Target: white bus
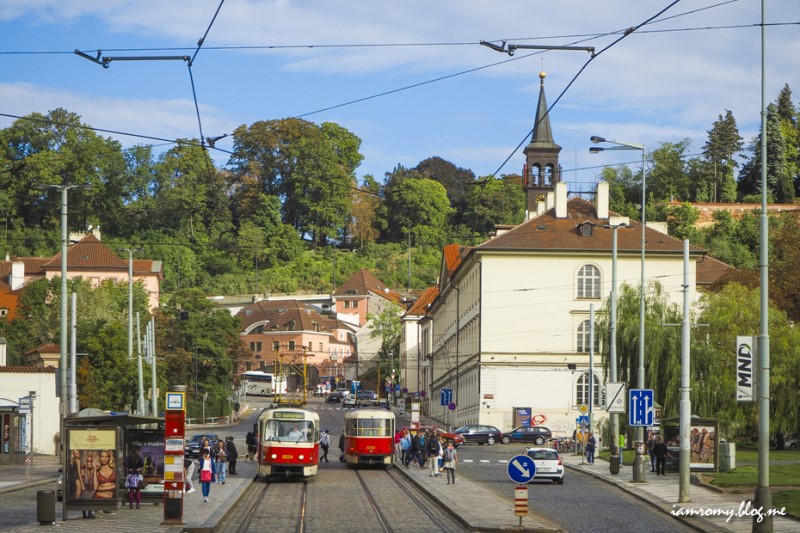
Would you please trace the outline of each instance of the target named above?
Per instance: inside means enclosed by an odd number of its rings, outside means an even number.
[[[244,385],[245,394],[265,396],[274,396],[277,391],[283,394],[287,391],[285,378],[278,377],[277,380],[274,374],[257,371],[247,371],[242,374],[241,378]]]

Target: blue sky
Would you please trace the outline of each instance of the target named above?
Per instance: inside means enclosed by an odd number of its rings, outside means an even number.
[[[168,139],[200,136],[189,71],[184,61],[113,61],[107,69],[73,54],[74,49],[115,57],[195,54],[199,38],[209,32],[191,67],[204,135],[212,138],[259,120],[300,116],[316,123],[333,121],[361,137],[364,160],[356,175],[371,174],[380,180],[399,163],[410,168],[429,156],[439,156],[480,175],[519,173],[525,156],[516,148],[532,128],[541,69],[546,71],[545,87],[549,105],[561,96],[550,116],[566,182],[594,183],[603,165],[626,162],[638,168],[640,155],[633,151],[589,155],[590,135],[644,144],[650,149],[688,137],[693,143],[689,153],[699,153],[716,118],[730,108],[747,143],[759,131],[761,98],[761,2],[757,0],[683,0],[670,7],[671,0],[549,0],[435,0],[382,1],[378,0],[225,0],[211,25],[220,0],[0,0],[0,114],[18,116],[64,107],[94,127]],[[796,0],[767,0],[766,66],[766,96],[769,103],[788,82],[796,105],[800,102],[800,8]],[[600,51],[621,37],[621,30],[638,25],[669,7],[662,15],[593,58],[586,51],[519,51],[512,57],[479,45],[479,40],[553,46],[593,46]],[[112,135],[126,146],[148,142],[131,137]],[[228,155],[214,151],[215,161],[224,166]],[[218,141],[217,146],[230,151],[231,137]],[[0,115],[0,127],[8,127],[14,119]]]

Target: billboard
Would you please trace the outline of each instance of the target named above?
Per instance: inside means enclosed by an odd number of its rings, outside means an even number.
[[[67,469],[64,476],[65,500],[69,503],[79,503],[89,501],[96,503],[113,502],[116,506],[118,479],[124,470],[118,460],[117,439],[117,428],[105,428],[103,429],[70,429],[69,433]]]

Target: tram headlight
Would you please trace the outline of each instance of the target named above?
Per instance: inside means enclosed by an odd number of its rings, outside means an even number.
[[[277,454],[273,453],[272,455],[271,453],[271,459],[275,460],[278,457]]]
[[[302,453],[301,455],[300,453],[299,458],[301,461],[305,459],[304,455]]]

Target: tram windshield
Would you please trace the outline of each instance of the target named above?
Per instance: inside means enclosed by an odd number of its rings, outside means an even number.
[[[386,419],[348,419],[346,429],[348,435],[353,436],[391,436],[393,433],[392,420]]]
[[[315,442],[316,439],[314,423],[308,420],[277,420],[273,419],[267,421],[264,427],[263,440],[268,441],[291,442],[295,443],[302,442]]]

